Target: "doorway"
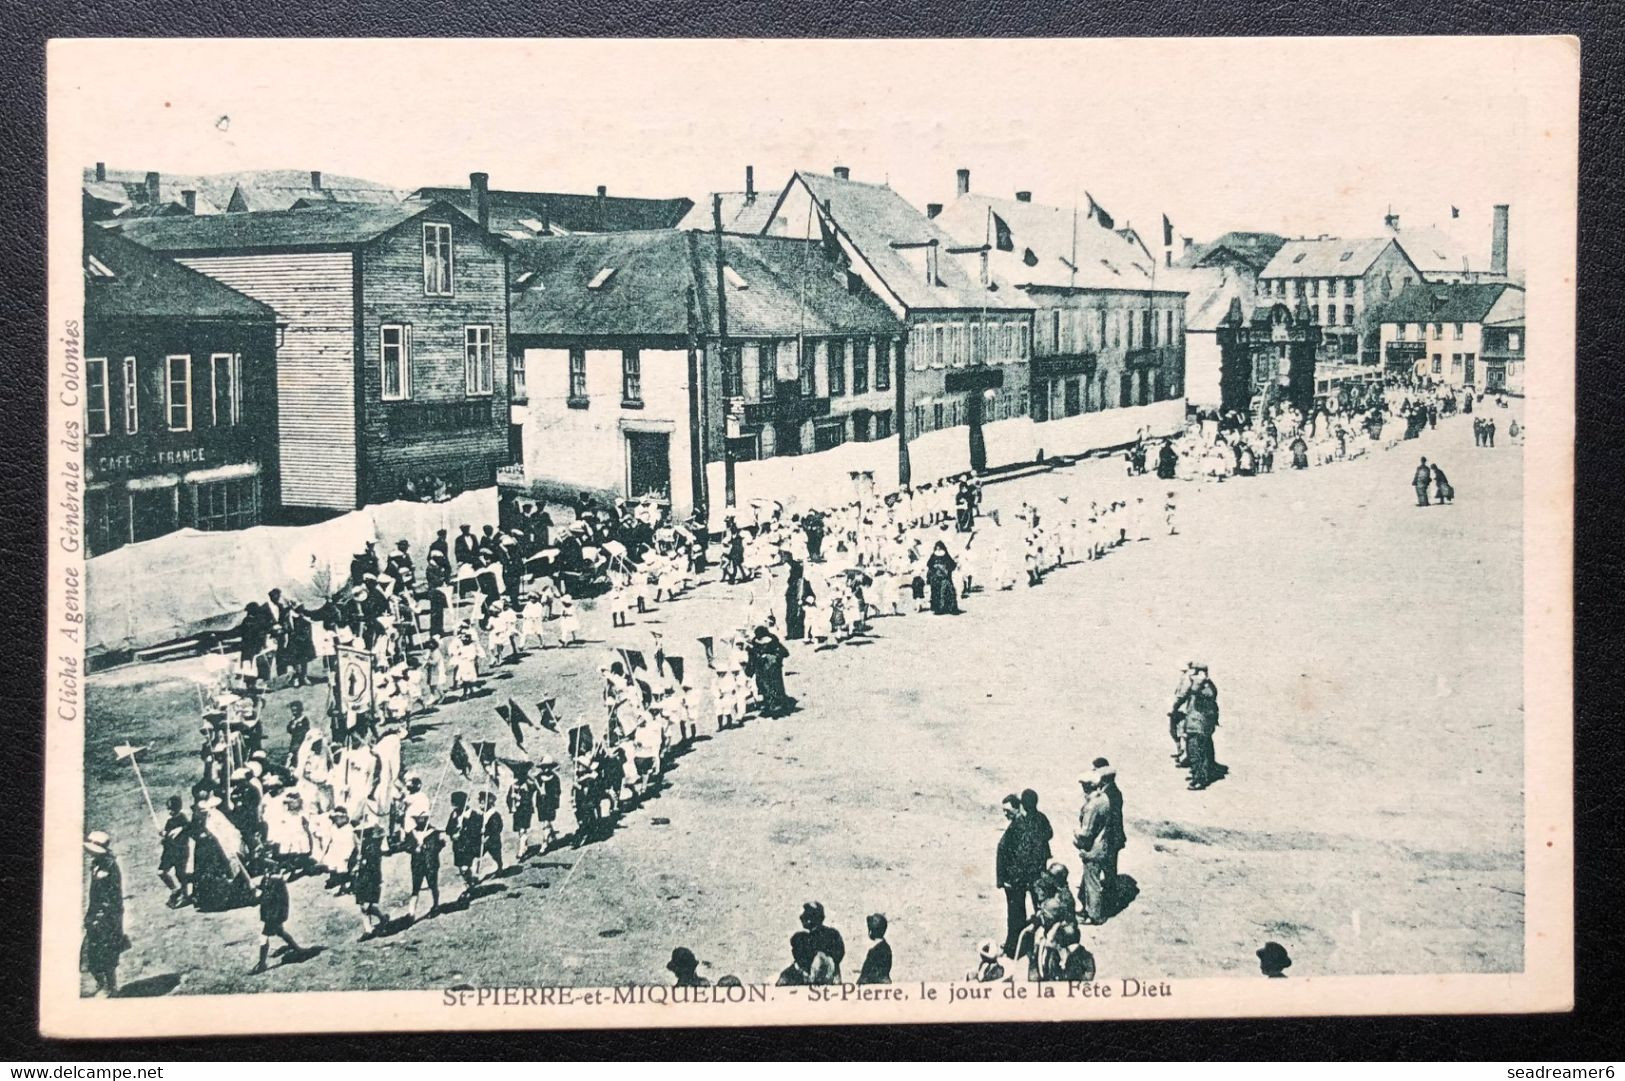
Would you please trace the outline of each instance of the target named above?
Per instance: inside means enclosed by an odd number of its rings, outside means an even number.
[[[669,501],[671,492],[670,455],[670,434],[661,432],[626,432],[627,450],[627,483],[628,497],[635,500],[651,495],[658,500]]]

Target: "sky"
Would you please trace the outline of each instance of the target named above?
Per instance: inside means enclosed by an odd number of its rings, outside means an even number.
[[[776,189],[793,170],[849,166],[854,179],[886,182],[918,206],[953,198],[955,169],[970,168],[974,191],[1004,196],[1030,189],[1036,201],[1068,206],[1088,192],[1122,224],[1131,221],[1155,248],[1164,212],[1180,234],[1205,239],[1229,229],[1261,229],[1292,235],[1376,236],[1390,207],[1408,224],[1447,223],[1470,252],[1487,252],[1492,203],[1511,202],[1515,266],[1525,165],[1540,151],[1536,100],[1551,101],[1528,39],[1228,39],[867,41],[87,41],[56,44],[50,54],[53,168],[76,169],[100,160],[115,168],[203,174],[255,168],[317,169],[412,188],[490,173],[492,187],[689,197],[742,188],[744,166],[754,165],[759,188]]]

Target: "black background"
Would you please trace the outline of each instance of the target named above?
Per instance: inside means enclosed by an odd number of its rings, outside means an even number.
[[[0,1059],[51,1061],[115,1058],[126,1060],[408,1058],[819,1059],[828,1058],[1393,1059],[1494,1059],[1553,1063],[1618,1056],[1619,943],[1625,920],[1619,887],[1621,770],[1625,765],[1625,698],[1619,691],[1620,550],[1615,486],[1622,462],[1622,226],[1617,205],[1625,183],[1624,4],[1487,0],[1461,4],[1409,0],[1234,0],[1208,8],[1186,0],[1133,0],[1071,5],[1014,0],[920,4],[635,3],[630,0],[480,0],[412,6],[365,0],[325,3],[308,0],[158,0],[126,5],[86,4],[61,12],[7,0],[0,63],[0,188],[7,258],[0,270],[0,317],[5,369],[0,384],[0,687]],[[1186,35],[1575,34],[1582,38],[1576,492],[1576,1013],[1539,1016],[1124,1022],[725,1030],[460,1034],[75,1043],[39,1040],[36,1032],[43,760],[42,714],[45,517],[45,322],[44,41],[53,36],[603,36],[714,37],[1139,36]],[[1259,132],[1241,123],[1246,138],[1293,139],[1292,130]],[[1290,40],[1257,45],[1260,66]],[[268,995],[238,1021],[277,1009]],[[1439,89],[1417,81],[1418,109]],[[1306,100],[1305,126],[1324,119]],[[1395,568],[1396,589],[1415,570]]]

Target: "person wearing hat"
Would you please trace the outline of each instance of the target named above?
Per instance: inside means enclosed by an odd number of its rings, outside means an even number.
[[[1002,954],[999,945],[992,940],[986,940],[979,945],[979,960],[976,969],[967,975],[966,980],[972,982],[1001,982],[1007,977],[1001,963]]]
[[[748,646],[750,672],[754,676],[758,697],[761,703],[761,715],[765,717],[780,717],[790,712],[796,701],[787,695],[783,673],[784,660],[788,657],[788,650],[766,625],[757,625]]]
[[[365,941],[375,936],[389,921],[387,916],[381,909],[383,829],[377,823],[370,823],[361,830],[355,853],[351,883],[354,899],[363,920],[364,931],[359,940]]]
[[[1028,902],[1034,883],[1045,864],[1046,845],[1018,796],[1010,794],[1003,799],[1001,807],[1008,823],[997,845],[995,869],[996,885],[1005,892],[1007,928],[1003,951],[1014,959],[1024,929],[1028,922]]]
[[[380,566],[376,551],[375,541],[369,540],[365,542],[363,550],[352,557],[350,568],[350,580],[352,585],[361,586],[369,575],[376,577],[380,570]]]
[[[96,998],[117,994],[119,957],[130,945],[124,933],[124,900],[121,871],[111,848],[111,836],[97,829],[86,836],[84,847],[90,857],[86,910],[84,916],[81,964],[94,980]]]
[[[483,841],[483,821],[478,812],[468,808],[468,794],[463,791],[454,791],[450,797],[451,809],[445,829],[445,833],[451,844],[453,861],[466,886],[470,888],[474,885],[473,866],[480,853]]]
[[[1193,663],[1190,678],[1190,688],[1183,698],[1181,707],[1182,727],[1185,749],[1185,761],[1190,771],[1188,789],[1203,790],[1215,779],[1215,757],[1213,735],[1219,723],[1218,691],[1204,664]]]
[[[892,965],[892,950],[885,938],[888,927],[887,917],[879,912],[866,917],[866,929],[872,944],[864,960],[857,983],[862,984],[889,984]]]
[[[1279,942],[1267,941],[1256,953],[1259,960],[1261,973],[1268,978],[1285,978],[1286,974],[1285,969],[1293,964],[1287,951]]]
[[[192,823],[183,810],[184,802],[180,795],[171,795],[166,802],[168,816],[161,831],[161,850],[158,871],[159,877],[171,892],[166,904],[170,909],[181,907],[189,902],[188,858]]]
[[[556,820],[562,805],[562,785],[558,770],[558,762],[549,756],[543,755],[534,766],[535,810],[535,820],[542,832],[539,852],[544,855],[557,840]]]
[[[1110,832],[1110,855],[1107,865],[1106,897],[1109,906],[1118,895],[1118,861],[1120,852],[1126,844],[1126,834],[1123,813],[1123,797],[1116,780],[1117,772],[1105,757],[1098,757],[1092,763],[1097,781],[1108,802],[1111,811]]]
[[[289,740],[286,762],[290,770],[297,767],[300,749],[310,730],[310,719],[305,712],[305,707],[302,701],[295,700],[288,704],[289,718],[285,727]]]
[[[388,576],[394,580],[394,593],[410,593],[416,582],[415,564],[409,553],[410,543],[405,539],[399,539],[396,544],[396,551],[389,555],[385,569]]]
[[[1082,863],[1082,874],[1078,894],[1083,912],[1083,922],[1094,926],[1105,922],[1106,873],[1111,857],[1111,808],[1095,775],[1091,773],[1080,777],[1083,801],[1073,841]]]
[[[845,952],[844,940],[838,930],[825,924],[825,910],[821,903],[813,901],[804,904],[800,918],[801,925],[808,935],[814,953],[827,957],[833,970],[833,978],[830,982],[839,982],[840,968]]]
[[[284,927],[291,911],[285,871],[273,865],[262,877],[257,894],[262,929],[257,963],[250,971],[250,976],[266,972],[271,939],[278,938],[284,945],[277,950],[278,956],[299,952],[300,948]]]
[[[430,898],[429,918],[436,916],[440,911],[439,880],[441,856],[446,844],[446,834],[430,825],[430,810],[426,807],[413,813],[410,829],[405,840],[405,846],[410,854],[412,892],[409,910],[409,918],[416,920],[419,895],[426,888]]]
[[[675,987],[709,987],[711,982],[698,974],[699,963],[692,951],[685,947],[677,947],[672,952],[671,957],[666,967],[675,977]]]
[[[468,524],[462,524],[458,535],[453,542],[453,553],[457,567],[470,566],[475,565],[479,546],[479,540],[471,531],[472,527]]]

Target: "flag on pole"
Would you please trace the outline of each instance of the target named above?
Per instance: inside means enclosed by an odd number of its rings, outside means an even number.
[[[494,741],[475,741],[474,746],[476,755],[482,769],[488,774],[494,774],[494,770],[496,758],[496,749]]]
[[[1174,235],[1172,223],[1165,212],[1162,216],[1163,234],[1163,243],[1164,247],[1172,247],[1174,243]]]
[[[450,761],[453,767],[457,769],[460,774],[466,778],[470,776],[472,765],[466,748],[460,735],[455,735],[450,750]]]
[[[676,656],[668,656],[666,659],[666,665],[670,673],[673,680],[679,684],[683,683],[685,668],[685,662],[684,658]]]
[[[113,750],[117,758],[121,760],[127,760],[132,758],[137,754],[147,750],[145,746],[138,747],[127,744],[121,744],[114,747]]]
[[[558,733],[558,719],[555,709],[556,698],[550,698],[537,703],[539,725],[549,731]]]
[[[1088,208],[1087,215],[1095,220],[1103,227],[1109,229],[1114,228],[1114,219],[1108,212],[1095,201],[1092,195],[1086,191],[1085,195],[1088,202]]]
[[[583,724],[570,729],[567,738],[569,755],[573,758],[579,758],[593,747],[593,739],[591,726]]]
[[[1452,219],[1456,219],[1460,217],[1460,212],[1459,208],[1455,206],[1451,206],[1451,215]]]
[[[617,651],[626,667],[628,672],[647,669],[647,664],[644,654],[637,650],[620,648]]]
[[[497,713],[508,725],[515,741],[521,750],[525,749],[523,726],[535,726],[535,722],[531,719],[514,699],[510,697],[505,705],[496,707]]]
[[[697,640],[704,650],[707,666],[714,664],[714,646],[715,642],[713,636],[703,636],[697,639]]]

